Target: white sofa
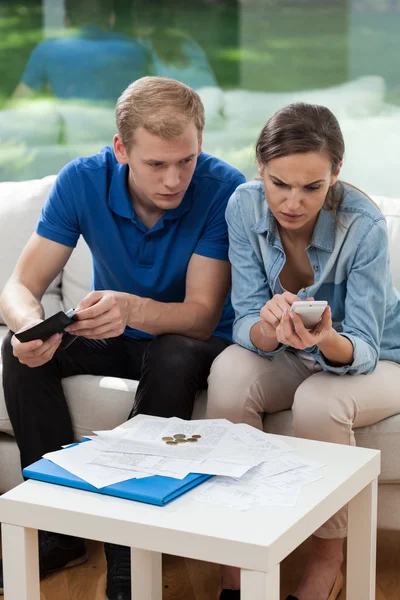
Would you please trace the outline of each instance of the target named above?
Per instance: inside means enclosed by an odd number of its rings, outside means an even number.
[[[112,428],[125,421],[131,409],[137,385],[136,381],[116,378],[84,375],[64,379],[64,387],[72,418],[76,438],[93,430]],[[54,180],[54,175],[43,179],[23,182],[0,183],[0,291],[6,282],[21,250],[34,228],[41,207]],[[361,446],[381,449],[382,453],[382,473],[380,483],[379,523],[381,527],[400,529],[400,414],[372,426],[361,428],[356,431],[357,443]],[[62,273],[51,285],[45,295],[43,301],[47,316],[63,308],[68,309],[76,306],[81,298],[88,292],[91,275],[91,261],[89,251],[82,238]],[[0,393],[0,494],[21,482],[19,454],[5,406],[2,387]],[[396,286],[400,288],[400,199],[374,197],[387,218],[390,237],[393,276]],[[291,411],[285,411],[271,416],[264,420],[265,432],[291,434]],[[206,393],[201,391],[196,401],[194,414],[198,419],[205,415]],[[7,329],[0,321],[0,340],[5,336]]]

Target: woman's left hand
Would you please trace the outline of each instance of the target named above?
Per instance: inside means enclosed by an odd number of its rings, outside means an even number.
[[[295,313],[287,310],[283,316],[280,323],[276,329],[277,340],[281,343],[292,347],[301,350],[317,345],[326,339],[333,331],[330,307],[327,306],[319,323],[311,330],[306,329],[300,317]]]

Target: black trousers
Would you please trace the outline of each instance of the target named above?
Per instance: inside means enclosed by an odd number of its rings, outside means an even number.
[[[206,388],[208,375],[212,362],[230,343],[218,337],[211,337],[205,342],[179,335],[165,334],[150,340],[133,340],[125,336],[103,340],[78,339],[64,351],[58,350],[51,361],[40,367],[32,368],[22,364],[13,355],[11,343],[12,332],[9,332],[2,344],[3,372],[3,382],[6,405],[20,451],[22,468],[38,460],[44,453],[56,450],[73,441],[72,423],[62,386],[62,379],[73,375],[88,374],[138,379],[139,383],[130,417],[138,413],[166,417],[175,416],[190,420],[197,390]]]

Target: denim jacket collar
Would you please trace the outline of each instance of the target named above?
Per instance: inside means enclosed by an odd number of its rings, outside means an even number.
[[[329,209],[324,205],[320,211],[313,233],[312,239],[310,245],[312,246],[332,253],[334,249],[336,225],[336,218],[332,210]]]

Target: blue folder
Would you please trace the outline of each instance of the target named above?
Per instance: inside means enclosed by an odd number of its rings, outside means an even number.
[[[211,475],[197,474],[190,474],[181,480],[162,476],[151,476],[140,479],[131,479],[99,489],[57,465],[43,458],[22,470],[24,477],[80,489],[93,492],[161,506],[165,505],[211,477]]]

